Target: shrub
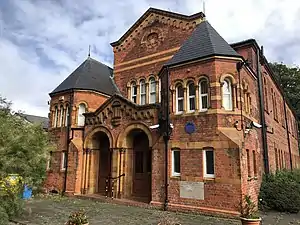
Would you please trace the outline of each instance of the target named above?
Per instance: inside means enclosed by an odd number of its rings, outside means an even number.
[[[4,208],[0,206],[0,225],[5,225],[9,223],[9,218],[7,214],[5,209]]]
[[[274,174],[265,175],[261,186],[260,193],[260,199],[262,199],[263,204],[269,208],[275,210],[282,212],[298,213],[300,210],[300,170],[294,171],[281,171]]]

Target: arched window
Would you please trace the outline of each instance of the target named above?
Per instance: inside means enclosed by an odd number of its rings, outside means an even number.
[[[196,93],[195,86],[193,82],[190,82],[188,85],[188,112],[194,112],[195,110],[195,97]]]
[[[154,77],[150,78],[149,83],[149,103],[152,104],[156,102],[156,82],[154,78],[152,78]]]
[[[184,108],[184,90],[182,85],[180,83],[176,88],[176,113],[182,113]]]
[[[200,102],[199,107],[200,111],[206,111],[208,108],[208,83],[207,79],[201,79],[199,83],[199,96],[200,94],[199,99]]]
[[[59,107],[55,106],[54,119],[53,117],[54,120],[53,127],[57,127],[58,119],[58,108]]]
[[[65,126],[68,126],[69,122],[69,105],[66,105],[65,119]]]
[[[81,103],[80,105],[79,103],[78,114],[78,126],[84,126],[85,120],[85,116],[83,115],[86,111],[86,107],[85,104]]]
[[[223,106],[225,110],[232,110],[232,92],[231,81],[229,79],[225,79],[223,85],[222,89],[223,91]]]
[[[131,101],[135,103],[137,103],[137,87],[135,82],[132,82],[131,85]]]
[[[145,80],[141,80],[140,83],[140,103],[141,105],[145,105],[146,103],[146,89]]]
[[[63,125],[64,119],[63,121],[64,115],[64,109],[62,105],[60,107],[60,114],[59,127],[62,127]]]

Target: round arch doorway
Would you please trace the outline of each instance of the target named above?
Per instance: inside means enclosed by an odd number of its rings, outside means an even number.
[[[84,179],[86,183],[84,189],[87,187],[87,193],[91,194],[98,193],[96,194],[106,195],[106,191],[111,187],[108,186],[110,182],[106,182],[111,175],[112,165],[112,153],[110,150],[110,139],[106,133],[102,131],[96,131],[91,137],[87,144],[87,148],[91,150],[90,154],[86,155],[85,164],[85,170]]]
[[[152,160],[152,152],[149,146],[149,140],[147,134],[143,131],[139,129],[134,129],[129,133],[129,137],[132,141],[132,198],[142,201],[149,202],[151,201],[151,182]]]

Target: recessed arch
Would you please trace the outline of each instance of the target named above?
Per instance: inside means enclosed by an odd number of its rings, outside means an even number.
[[[130,124],[123,130],[119,134],[115,144],[117,148],[127,147],[126,146],[126,138],[131,131],[137,129],[142,130],[148,136],[149,142],[149,147],[152,147],[153,144],[152,139],[152,135],[148,127],[148,126],[143,123],[134,123]]]
[[[95,134],[99,132],[102,132],[106,134],[109,140],[110,146],[110,148],[113,148],[113,137],[110,131],[107,127],[103,126],[100,126],[96,127],[87,134],[84,141],[84,148],[89,148],[92,144],[92,139]]]
[[[225,79],[230,79],[231,83],[234,85],[237,83],[236,80],[232,74],[228,73],[221,75],[220,80],[221,86],[223,84]]]

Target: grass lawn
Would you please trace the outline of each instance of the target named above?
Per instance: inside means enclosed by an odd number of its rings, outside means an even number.
[[[89,219],[90,225],[97,225],[99,224],[112,225],[116,224],[121,225],[157,225],[161,218],[168,218],[183,225],[239,225],[241,224],[239,220],[232,220],[199,215],[168,212],[121,205],[90,200],[71,198],[51,197],[30,199],[26,204],[27,213],[17,220],[23,223],[33,225],[39,225],[43,224],[52,225],[61,225],[65,223],[70,213],[76,210],[83,209],[86,211]],[[275,213],[269,213],[267,214],[263,214],[263,224],[277,225],[300,224],[300,216]]]

